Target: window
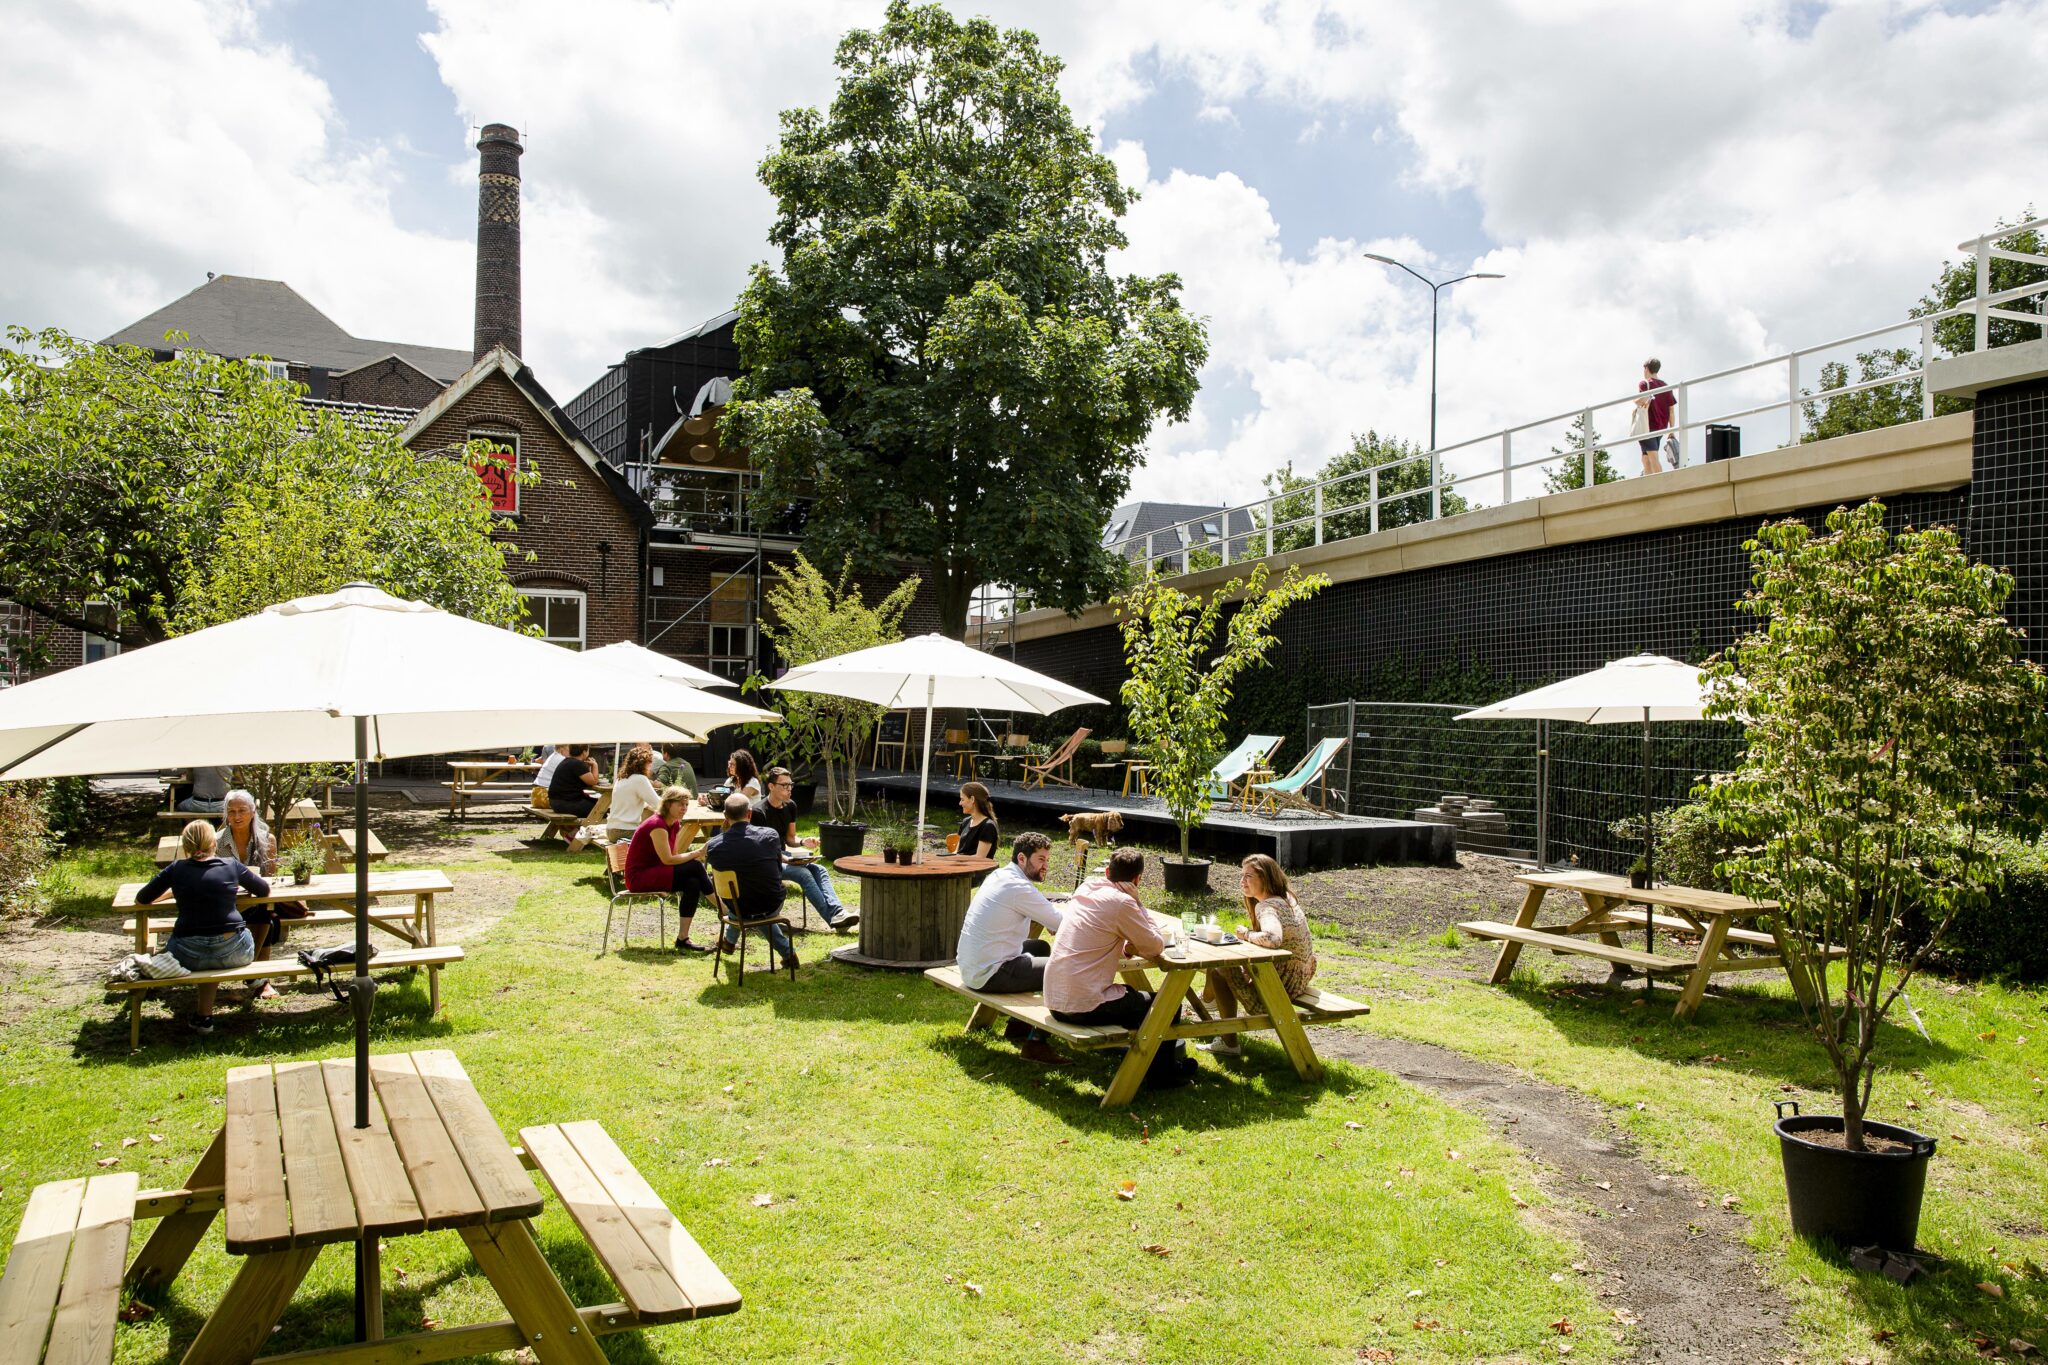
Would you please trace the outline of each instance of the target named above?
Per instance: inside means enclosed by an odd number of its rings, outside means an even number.
[[[113,603],[102,600],[86,602],[84,616],[90,628],[82,636],[82,663],[93,663],[119,653],[118,628],[118,613]]]
[[[1202,521],[1201,526],[1202,535],[1210,539],[1216,539],[1220,534],[1220,521]]]
[[[518,433],[498,430],[471,430],[465,434],[468,441],[486,441],[493,447],[511,453],[501,456],[511,468],[480,463],[472,466],[484,486],[493,513],[508,516],[518,515],[520,486],[511,476],[512,470],[518,468]]]
[[[583,592],[565,590],[538,590],[524,592],[528,624],[539,625],[543,638],[549,642],[579,651],[585,647],[586,598]]]
[[[735,683],[743,682],[753,669],[754,643],[754,628],[749,625],[714,623],[709,626],[709,670]]]
[[[288,362],[258,357],[248,357],[246,363],[271,379],[281,381],[289,379]]]

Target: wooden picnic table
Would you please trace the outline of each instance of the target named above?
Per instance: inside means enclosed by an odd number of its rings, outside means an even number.
[[[327,871],[339,871],[341,864],[352,863],[356,844],[355,831],[351,828],[337,830],[326,835],[328,843]],[[154,855],[155,863],[166,866],[181,856],[181,834],[159,836]],[[388,850],[372,830],[369,834],[371,862],[384,861],[388,856]]]
[[[1507,981],[1524,945],[1593,957],[1655,975],[1685,978],[1674,1013],[1681,1020],[1693,1017],[1714,974],[1783,969],[1776,902],[1754,900],[1716,891],[1675,886],[1633,888],[1626,878],[1588,871],[1530,872],[1514,879],[1529,888],[1513,925],[1489,921],[1464,922],[1457,928],[1474,937],[1499,940],[1502,944],[1490,980],[1495,985]],[[1667,956],[1623,947],[1618,933],[1652,925],[1658,930],[1698,937],[1697,949],[1688,956]],[[1564,924],[1540,926],[1536,923],[1548,891],[1576,892],[1584,912]],[[1771,950],[1757,955],[1733,956],[1726,951],[1730,944]],[[1829,957],[1843,956],[1844,949],[1825,948]],[[1803,990],[1797,976],[1793,976],[1794,990]],[[1762,928],[1743,927],[1761,919]]]
[[[889,863],[873,855],[853,855],[836,860],[831,866],[861,881],[859,944],[832,951],[832,958],[856,965],[919,971],[953,962],[975,878],[995,870],[996,863],[989,858],[927,853],[921,863]]]
[[[224,1215],[227,1251],[246,1260],[183,1356],[184,1365],[243,1365],[256,1360],[323,1246],[355,1242],[365,1299],[365,1343],[269,1357],[299,1365],[434,1361],[526,1348],[544,1365],[606,1365],[596,1336],[738,1310],[741,1296],[595,1122],[523,1129],[524,1150],[512,1147],[452,1052],[426,1051],[371,1058],[371,1126],[354,1127],[356,1069],[352,1059],[235,1067],[227,1075],[225,1123],[181,1189],[138,1194],[136,1211],[162,1220],[125,1275],[134,1289],[172,1282],[215,1217]],[[457,1230],[510,1316],[498,1321],[384,1337],[380,1241],[443,1229]],[[545,1172],[626,1302],[578,1308],[540,1252],[530,1224],[544,1206],[528,1167]]]
[[[497,799],[509,803],[524,803],[542,766],[539,762],[510,762],[499,760],[450,760],[447,764],[453,779],[448,782],[450,819],[465,815],[470,801]]]

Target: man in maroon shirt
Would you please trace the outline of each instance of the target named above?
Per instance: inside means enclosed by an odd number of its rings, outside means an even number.
[[[1659,376],[1662,361],[1651,357],[1643,364],[1643,378],[1637,389],[1646,396],[1637,400],[1637,406],[1647,408],[1648,434],[1639,440],[1643,466],[1642,472],[1646,475],[1660,472],[1659,447],[1665,441],[1676,401],[1675,393]]]

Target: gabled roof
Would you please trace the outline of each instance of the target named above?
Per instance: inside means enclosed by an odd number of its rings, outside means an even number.
[[[706,337],[735,321],[738,315],[736,308],[722,313],[700,324],[696,327],[679,333],[647,349],[662,349],[682,342]]]
[[[340,401],[299,397],[298,402],[302,408],[321,413],[331,413],[366,429],[398,431],[410,424],[418,410],[406,407],[352,403]]]
[[[1215,523],[1219,529],[1217,535],[1202,535],[1200,527],[1190,528],[1190,538],[1197,544],[1221,537],[1225,508],[1215,505],[1140,501],[1122,505],[1113,512],[1104,531],[1103,545],[1110,546],[1174,526],[1178,523],[1197,520]],[[1242,508],[1229,513],[1227,533],[1233,539],[1251,534],[1255,528],[1251,516]],[[1162,541],[1155,551],[1168,548]]]
[[[493,374],[503,374],[585,464],[596,473],[642,527],[649,530],[654,524],[653,512],[617,469],[601,459],[575,423],[545,390],[527,365],[503,346],[497,346],[464,372],[411,420],[399,438],[409,445],[456,405],[460,400]]]
[[[233,358],[266,355],[277,360],[345,372],[394,355],[440,383],[449,383],[471,364],[467,350],[355,338],[284,282],[222,274],[191,292],[104,339],[104,343],[162,349],[166,331],[186,332],[191,348]]]

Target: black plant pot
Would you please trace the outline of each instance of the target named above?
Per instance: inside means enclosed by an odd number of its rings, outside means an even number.
[[[893,846],[885,845],[880,849],[880,854],[885,864],[893,865],[897,863],[897,851]]]
[[[831,863],[843,857],[858,855],[863,849],[867,828],[864,823],[850,822],[822,821],[819,826],[820,855],[825,862]]]
[[[1845,1125],[1839,1115],[1799,1115],[1797,1102],[1779,1102],[1778,1134],[1793,1231],[1807,1239],[1830,1239],[1844,1248],[1874,1245],[1908,1254],[1914,1250],[1928,1165],[1936,1150],[1936,1139],[1903,1127],[1865,1120],[1865,1133],[1909,1145],[1908,1152],[1853,1152],[1808,1141],[1801,1134],[1820,1132],[1840,1133]]]
[[[1209,890],[1209,877],[1212,861],[1196,859],[1183,862],[1170,858],[1162,858],[1161,863],[1164,891],[1170,895],[1189,895],[1206,894]]]
[[[1651,889],[1651,874],[1647,869],[1636,868],[1630,870],[1629,879],[1631,888],[1638,890]]]

